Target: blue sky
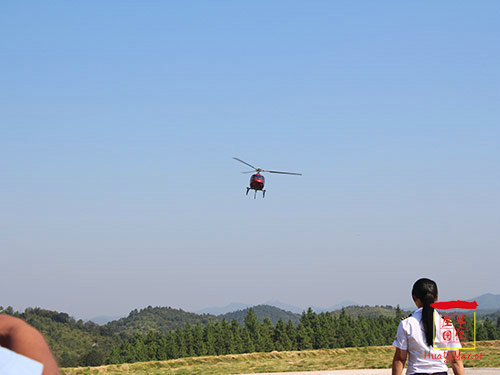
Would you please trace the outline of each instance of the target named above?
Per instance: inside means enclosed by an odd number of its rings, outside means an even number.
[[[136,1],[23,3],[5,2],[0,17],[0,80],[0,172],[0,249],[3,259],[1,306],[38,306],[70,312],[78,317],[123,313],[149,305],[173,306],[191,310],[232,302],[259,303],[273,298],[301,306],[328,306],[347,298],[368,304],[411,304],[409,292],[415,279],[424,276],[437,280],[443,298],[469,298],[486,292],[499,293],[500,202],[500,108],[500,25],[500,4],[494,0],[477,3],[369,1],[140,2]],[[231,159],[234,155],[262,168],[303,172],[303,177],[268,175],[266,198],[254,200],[244,195],[249,176],[238,173],[248,169]]]

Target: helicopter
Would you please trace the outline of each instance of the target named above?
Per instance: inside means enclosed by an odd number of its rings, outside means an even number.
[[[238,158],[234,157],[232,158],[254,169],[257,173],[253,171],[247,171],[241,173],[255,173],[250,177],[250,186],[246,188],[246,194],[247,196],[250,190],[254,190],[254,200],[256,197],[257,191],[262,191],[263,197],[264,199],[266,190],[262,189],[264,188],[265,179],[261,172],[273,173],[280,174],[297,175],[301,176],[301,173],[285,172],[280,171],[264,170],[260,168],[257,168],[250,164]]]

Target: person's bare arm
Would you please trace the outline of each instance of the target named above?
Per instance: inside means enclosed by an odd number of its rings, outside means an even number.
[[[0,314],[0,345],[43,364],[43,375],[59,375],[60,373],[55,359],[51,352],[47,343],[39,331],[22,320],[5,314]]]
[[[464,375],[465,373],[464,367],[460,355],[460,351],[449,351],[448,354],[449,361],[451,365],[454,375]]]
[[[403,371],[406,362],[407,356],[407,350],[401,350],[403,349],[396,348],[396,349],[393,360],[392,367],[392,375],[401,375]]]

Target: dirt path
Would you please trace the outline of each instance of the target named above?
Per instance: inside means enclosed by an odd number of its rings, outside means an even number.
[[[323,371],[297,372],[266,373],[254,374],[240,374],[243,375],[341,375],[391,375],[391,369],[360,369],[358,370],[345,370]],[[467,375],[500,375],[500,368],[466,368],[465,373]],[[448,372],[449,375],[453,375],[451,368]]]

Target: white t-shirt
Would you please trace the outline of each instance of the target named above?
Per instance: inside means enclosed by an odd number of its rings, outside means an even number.
[[[0,375],[41,375],[43,370],[43,365],[40,363],[29,358],[2,347],[0,347]]]
[[[419,308],[409,317],[401,321],[399,325],[396,337],[392,345],[398,348],[408,351],[408,363],[407,374],[422,373],[447,372],[448,349],[435,349],[431,346],[427,345],[422,319],[422,308]],[[436,337],[434,346],[440,348],[458,349],[462,347],[459,342],[457,343],[444,342],[441,337],[440,331],[444,321],[437,311],[434,311],[434,319],[435,323],[439,322],[439,324],[435,324]],[[453,336],[456,331],[451,326]]]

